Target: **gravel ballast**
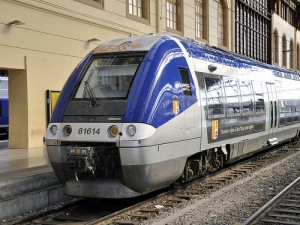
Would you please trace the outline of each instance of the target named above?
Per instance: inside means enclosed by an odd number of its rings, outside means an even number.
[[[274,196],[274,194],[278,193],[296,178],[294,172],[300,170],[300,150],[279,161],[245,177],[235,182],[233,182],[225,186],[218,190],[212,190],[209,194],[203,195],[191,201],[185,203],[177,208],[170,209],[169,211],[154,219],[145,221],[141,224],[146,225],[203,225],[229,225],[240,224],[244,221],[257,210],[258,205],[262,206],[264,204]]]

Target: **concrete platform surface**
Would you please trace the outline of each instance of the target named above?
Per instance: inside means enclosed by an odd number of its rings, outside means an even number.
[[[4,173],[14,171],[26,169],[29,168],[50,165],[49,162],[46,149],[45,147],[36,148],[28,149],[8,149],[7,144],[6,146],[7,141],[0,141],[0,173]]]
[[[26,214],[31,211],[38,210],[63,201],[71,201],[73,198],[64,195],[62,186],[55,175],[48,159],[47,152],[45,147],[29,149],[8,149],[7,141],[0,141],[0,190],[1,188],[0,197],[0,220],[4,221],[9,220],[20,215]]]

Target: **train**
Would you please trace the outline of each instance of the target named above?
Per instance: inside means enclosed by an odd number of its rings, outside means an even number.
[[[8,77],[6,76],[0,76],[0,139],[8,139],[9,129],[9,106],[8,87]]]
[[[300,75],[294,71],[267,64],[203,43],[166,33],[135,36],[109,41],[98,46],[85,57],[73,71],[63,87],[46,132],[46,146],[49,160],[57,177],[64,186],[64,193],[71,196],[116,199],[137,197],[163,188],[188,182],[220,168],[229,163],[255,153],[291,140],[300,138]]]

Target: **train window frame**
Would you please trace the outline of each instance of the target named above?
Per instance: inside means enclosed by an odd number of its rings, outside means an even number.
[[[254,95],[253,89],[252,82],[251,80],[242,79],[238,79],[238,83],[240,94],[241,107],[241,111],[242,115],[251,115],[255,113]],[[252,106],[252,110],[246,111],[244,109],[244,103],[247,103],[243,100],[243,96],[245,96],[242,92],[242,88],[243,86],[248,87],[246,86],[250,86],[250,93],[251,100],[250,101]],[[248,85],[241,85],[242,82],[248,82]],[[248,95],[249,93],[245,93]]]
[[[185,96],[190,96],[194,95],[192,93],[192,89],[190,76],[189,69],[185,68],[179,68],[180,75],[181,79],[182,87],[182,91]]]
[[[125,57],[141,57],[141,59],[140,63],[137,67],[135,72],[132,76],[131,82],[129,85],[126,96],[122,97],[105,97],[103,98],[99,97],[95,97],[94,99],[98,101],[99,100],[127,100],[131,89],[132,84],[134,81],[137,72],[146,54],[146,52],[140,52],[136,53],[132,53],[128,54],[129,53],[123,54],[97,54],[93,56],[85,66],[84,70],[81,73],[76,85],[74,89],[71,97],[72,101],[85,101],[89,99],[93,99],[93,96],[85,97],[76,97],[78,93],[78,89],[82,86],[82,83],[86,74],[89,70],[93,62],[98,58],[105,58],[112,57],[110,58]]]
[[[294,99],[294,103],[295,109],[297,111],[294,111],[299,113],[297,113],[298,115],[298,120],[294,123],[298,123],[299,125],[300,121],[300,99]]]
[[[289,91],[291,90],[285,90],[280,93],[281,95],[279,99],[278,97],[279,106],[278,110],[279,116],[279,124],[278,122],[279,127],[287,126],[300,123],[300,99],[295,98],[291,100],[290,96],[294,96],[296,95]]]
[[[237,117],[242,115],[242,110],[241,97],[241,93],[239,87],[239,80],[235,78],[231,77],[223,77],[223,85],[225,97],[225,106],[226,116],[229,117]],[[225,82],[230,80],[233,81],[235,81],[236,85],[236,90],[232,89],[236,92],[236,96],[230,96],[230,98],[236,98],[238,99],[239,111],[237,112],[233,111],[233,113],[230,113],[229,110],[229,100],[228,102],[229,96],[227,91],[226,93],[226,89]],[[231,88],[233,87],[231,86],[230,86]]]
[[[221,76],[217,75],[205,75],[204,74],[203,79],[205,94],[206,110],[207,119],[224,118],[226,115],[225,110],[226,112],[225,92],[224,94],[223,80]],[[213,107],[210,107],[209,100],[208,95],[209,97],[209,91],[208,91],[206,79],[218,79],[220,83],[220,90],[222,95],[221,97],[220,105],[222,105],[222,109],[220,106],[220,108],[222,111],[222,113],[218,114],[211,114],[209,109]],[[211,112],[212,112],[215,110],[213,109]]]
[[[264,84],[266,83],[259,81],[252,81],[253,92],[254,102],[254,110],[256,115],[261,115],[266,114],[266,103],[265,99],[266,93],[265,86]],[[259,94],[262,94],[263,106],[263,110],[259,111],[257,111],[257,102],[256,95],[257,89],[254,87],[257,87],[257,85],[261,85],[260,86],[262,92]]]

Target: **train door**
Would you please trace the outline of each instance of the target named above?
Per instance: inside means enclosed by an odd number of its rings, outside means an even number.
[[[199,122],[199,127],[201,127],[200,132],[200,134],[201,138],[203,134],[206,134],[206,130],[202,130],[202,129],[206,129],[206,126],[205,126],[206,122],[206,119],[205,114],[202,114],[202,106],[206,105],[206,99],[205,88],[204,77],[203,73],[197,72],[195,72],[198,83],[199,89],[199,99],[200,103],[199,108],[197,114]],[[201,123],[205,123],[205,124],[203,124]]]
[[[278,102],[276,93],[275,89],[275,85],[272,83],[267,83],[267,88],[269,104],[269,120],[268,137],[268,141],[270,145],[277,143],[277,131],[278,123],[277,125],[278,119],[278,112],[277,114],[278,108]]]
[[[183,92],[184,104],[186,104],[186,107],[189,107],[191,103],[192,97],[193,99],[192,92],[192,80],[190,77],[190,73],[188,68],[179,68],[182,82]],[[190,129],[195,127],[195,110],[193,107],[193,110],[186,110],[184,116],[185,122],[184,126],[186,131],[186,135],[190,133]]]

